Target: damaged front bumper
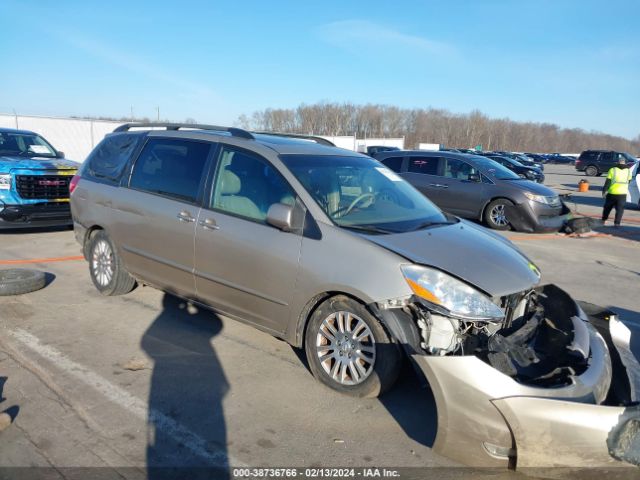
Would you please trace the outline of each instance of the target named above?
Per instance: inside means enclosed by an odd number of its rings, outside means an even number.
[[[523,382],[501,371],[484,358],[472,354],[452,355],[427,355],[419,346],[419,333],[404,328],[400,338],[417,368],[423,373],[431,388],[436,402],[438,427],[434,448],[436,452],[470,466],[483,467],[618,467],[640,465],[640,407],[636,405],[640,394],[640,366],[630,350],[630,330],[611,312],[588,305],[579,306],[557,287],[548,286],[538,289],[556,295],[562,305],[559,310],[571,316],[574,331],[571,348],[586,349],[588,366],[568,377],[566,384],[552,387]],[[390,328],[395,331],[401,324],[397,314],[383,313],[396,317]]]
[[[560,231],[572,217],[570,209],[562,201],[562,208],[559,213],[554,209],[548,207],[532,208],[528,205],[524,204],[520,205],[511,205],[505,206],[505,213],[508,220],[513,229],[519,232],[530,233],[550,233]]]

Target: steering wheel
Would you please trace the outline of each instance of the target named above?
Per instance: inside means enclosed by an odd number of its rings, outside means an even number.
[[[333,217],[338,218],[348,215],[352,211],[355,206],[361,202],[366,199],[375,199],[376,195],[373,193],[368,192],[360,195],[356,198],[346,207],[342,207],[333,212]]]

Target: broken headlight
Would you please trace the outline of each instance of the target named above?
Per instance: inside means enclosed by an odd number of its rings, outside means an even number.
[[[472,287],[441,271],[417,265],[404,265],[401,269],[405,279],[414,293],[416,295],[430,303],[445,309],[453,316],[470,320],[501,320],[504,316],[504,312],[486,296]]]

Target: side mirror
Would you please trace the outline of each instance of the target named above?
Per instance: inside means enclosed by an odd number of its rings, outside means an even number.
[[[270,206],[267,213],[266,222],[271,225],[283,231],[290,231],[293,227],[293,206],[280,203],[275,203]]]
[[[65,153],[61,151],[58,151],[57,153],[59,158],[63,158],[64,160],[65,156]]]

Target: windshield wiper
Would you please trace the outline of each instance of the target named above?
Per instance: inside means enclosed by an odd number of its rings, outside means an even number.
[[[450,225],[457,223],[457,222],[450,221],[447,221],[443,222],[425,222],[412,229],[412,231],[414,231],[436,227]]]
[[[387,234],[398,233],[394,231],[385,229],[371,225],[343,225],[340,227],[347,229],[351,229],[371,233]]]

